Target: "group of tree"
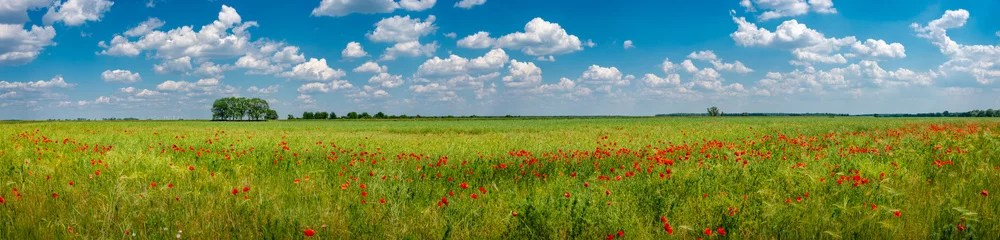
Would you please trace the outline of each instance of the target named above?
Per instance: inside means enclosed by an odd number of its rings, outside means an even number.
[[[385,119],[406,118],[410,118],[406,115],[397,116],[393,115],[392,116],[384,114],[383,112],[379,112],[374,115],[372,115],[366,112],[359,113],[355,112],[350,112],[345,115],[338,117],[335,112],[303,112],[300,118],[297,118],[289,113],[288,118],[289,119],[343,119]],[[419,118],[419,114],[417,117]]]
[[[974,110],[966,112],[951,112],[947,111],[934,113],[926,113],[904,114],[869,114],[864,116],[885,117],[1000,117],[1000,110],[988,109],[986,110]]]
[[[214,102],[211,110],[213,121],[228,121],[251,120],[255,121],[266,120],[274,120],[278,119],[278,113],[274,110],[270,109],[269,104],[265,100],[258,98],[230,97],[218,99]]]

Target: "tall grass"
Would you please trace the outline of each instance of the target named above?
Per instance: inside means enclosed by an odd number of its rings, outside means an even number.
[[[632,119],[560,119],[429,121],[310,121],[250,123],[199,122],[33,122],[0,124],[0,196],[7,202],[0,206],[0,239],[130,238],[269,239],[303,238],[303,229],[315,229],[316,237],[340,239],[497,239],[604,238],[620,231],[628,238],[708,238],[704,229],[711,229],[713,238],[869,239],[996,238],[1000,228],[1000,202],[980,192],[1000,192],[999,122],[962,119],[793,118],[636,118]],[[674,231],[671,236],[664,229],[664,216]]]

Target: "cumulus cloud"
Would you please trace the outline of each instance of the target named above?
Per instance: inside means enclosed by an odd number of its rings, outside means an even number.
[[[381,55],[380,60],[395,60],[398,56],[414,57],[421,56],[421,55],[429,57],[433,55],[437,50],[439,46],[436,41],[428,44],[421,44],[417,41],[406,42],[398,43],[386,49],[382,56]]]
[[[327,81],[344,77],[347,74],[342,70],[338,69],[334,69],[328,66],[326,59],[320,59],[312,58],[307,62],[294,66],[291,71],[281,73],[280,76],[283,77],[302,80],[313,81]]]
[[[625,76],[615,67],[603,67],[596,65],[591,65],[582,75],[579,79],[580,83],[594,85],[612,85],[621,86],[630,85],[630,81],[636,77],[629,75]]]
[[[101,74],[102,78],[105,82],[112,82],[131,83],[135,83],[141,81],[140,73],[133,73],[128,70],[115,69],[117,70],[106,70]]]
[[[482,5],[486,3],[486,0],[461,0],[454,5],[454,7],[461,8],[469,9],[473,7],[478,5]]]
[[[747,12],[753,12],[764,11],[758,16],[758,20],[763,21],[780,18],[798,16],[806,14],[810,11],[825,14],[834,14],[838,12],[833,6],[832,0],[746,0],[742,0],[740,4],[745,7]]]
[[[389,69],[388,68],[387,66],[381,66],[375,62],[369,61],[354,69],[352,70],[355,72],[367,72],[374,73],[385,72]]]
[[[278,85],[271,85],[266,87],[262,87],[252,86],[247,88],[247,92],[259,94],[272,94],[277,92],[279,87]]]
[[[378,85],[385,88],[394,88],[403,85],[403,80],[401,75],[392,75],[384,72],[380,72],[374,76],[369,79],[369,83]]]
[[[354,86],[347,81],[343,80],[335,80],[328,83],[311,83],[305,84],[299,87],[297,91],[304,94],[311,93],[326,93],[344,89],[348,89]]]
[[[366,34],[366,37],[373,42],[406,42],[417,41],[421,37],[428,35],[437,30],[437,26],[433,23],[437,18],[433,15],[429,15],[425,21],[421,21],[421,19],[408,16],[394,16],[389,18],[385,18],[376,23],[376,29]]]
[[[504,48],[520,50],[526,54],[534,56],[553,55],[565,54],[582,50],[582,44],[580,40],[577,36],[568,34],[559,24],[546,21],[541,18],[536,18],[525,24],[525,31],[513,33],[500,37],[496,42],[496,46]]]
[[[712,50],[704,50],[706,51],[694,52],[688,55],[688,59],[693,59],[710,62],[716,70],[721,71],[729,71],[739,73],[748,73],[753,72],[753,70],[745,66],[742,62],[738,61],[731,63],[726,63],[721,60]],[[697,71],[697,68],[694,68],[693,64],[688,64],[683,67],[689,72],[693,72]]]
[[[167,60],[160,64],[153,65],[154,72],[158,74],[165,74],[186,73],[193,69],[191,62],[191,57],[186,56],[175,59]]]
[[[138,97],[153,97],[162,95],[162,93],[155,91],[147,89],[142,89],[142,90],[138,92],[135,96]]]
[[[162,91],[189,91],[197,86],[195,85],[197,84],[184,81],[179,81],[167,80],[157,85],[155,89]]]
[[[157,18],[152,17],[147,20],[141,23],[137,26],[130,29],[123,33],[124,36],[131,37],[137,37],[145,35],[165,25],[165,22]]]
[[[531,62],[520,62],[516,60],[511,60],[508,69],[509,75],[504,77],[502,79],[505,86],[515,88],[534,87],[541,83],[542,77],[542,70],[533,63]]]
[[[152,30],[133,41],[122,35],[115,35],[109,45],[103,41],[97,44],[103,48],[101,54],[117,56],[135,56],[144,51],[155,51],[154,57],[168,59],[174,59],[186,56],[198,58],[224,58],[235,57],[246,54],[248,48],[250,44],[250,36],[246,30],[257,25],[254,21],[243,22],[239,14],[231,7],[223,5],[216,21],[204,26],[197,32],[190,26],[184,26],[164,32],[156,30]]]
[[[43,21],[46,25],[50,25],[58,21],[62,22],[68,26],[78,26],[87,21],[99,21],[103,16],[105,12],[109,11],[114,3],[107,0],[67,0],[66,2],[56,1],[54,4],[43,17]]]
[[[496,41],[496,39],[490,37],[488,32],[481,31],[473,35],[468,36],[458,41],[457,44],[459,47],[475,49],[479,49],[488,48],[492,46]]]
[[[231,69],[231,65],[219,65],[212,62],[203,62],[199,67],[195,69],[194,74],[201,76],[207,77],[218,78],[223,78],[224,71]]]
[[[749,47],[773,47],[783,49],[790,49],[797,60],[809,62],[832,63],[846,63],[847,59],[840,49],[849,45],[858,54],[871,57],[885,57],[896,58],[905,56],[904,47],[898,43],[887,44],[883,41],[870,39],[863,43],[859,43],[854,36],[850,36],[842,38],[828,38],[823,34],[800,23],[794,19],[785,21],[772,32],[763,28],[758,28],[755,24],[747,22],[745,18],[733,16],[733,20],[738,24],[738,30],[730,34],[731,38],[740,46]],[[879,45],[887,45],[885,48]]]
[[[398,2],[393,0],[322,0],[319,6],[313,9],[311,16],[322,16],[339,17],[348,15],[354,13],[366,14],[385,13],[389,13],[400,8],[411,11],[421,11],[432,8],[436,4],[437,0],[399,0]]]
[[[55,37],[56,33],[53,27],[49,26],[42,27],[38,26],[33,26],[28,30],[24,29],[22,25],[18,24],[0,24],[0,55],[0,66],[5,65],[21,65],[26,64],[34,60],[44,48],[56,44],[51,40]]]
[[[429,59],[419,66],[416,75],[421,76],[452,76],[476,73],[481,73],[487,71],[494,71],[503,67],[509,58],[505,51],[501,49],[494,49],[484,55],[470,60],[456,55],[451,55],[448,59],[443,59],[436,57]]]
[[[20,25],[29,21],[29,17],[27,11],[51,6],[53,2],[52,0],[5,0],[3,4],[0,4],[0,24],[11,24]]]
[[[947,30],[964,26],[970,16],[968,11],[964,9],[948,10],[939,18],[931,21],[925,26],[915,23],[910,26],[918,33],[918,37],[927,39],[950,59],[938,68],[945,73],[952,72],[964,73],[974,77],[979,84],[990,84],[1000,79],[1000,45],[969,45],[957,43],[947,35]]]
[[[37,91],[49,89],[54,88],[66,88],[74,86],[74,84],[70,84],[66,82],[61,76],[56,76],[48,81],[42,80],[31,82],[16,82],[0,81],[0,89],[20,89],[28,91]]]
[[[624,49],[628,49],[635,48],[635,47],[632,41],[630,40],[626,40],[623,45]]]
[[[892,71],[885,70],[879,66],[877,61],[863,60],[858,63],[841,68],[834,68],[827,70],[817,70],[811,67],[802,70],[798,69],[787,73],[770,72],[750,91],[757,95],[769,96],[808,93],[826,93],[829,89],[841,92],[854,90],[859,92],[862,88],[871,87],[924,86],[930,86],[939,75],[932,71],[921,73],[902,68]]]
[[[341,53],[342,53],[342,57],[347,58],[359,58],[363,57],[368,56],[368,53],[364,51],[360,43],[356,42],[349,42],[345,48]]]

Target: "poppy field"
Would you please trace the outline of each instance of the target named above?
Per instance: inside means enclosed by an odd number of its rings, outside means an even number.
[[[885,119],[860,117],[728,117],[648,118],[313,121],[281,121],[246,123],[192,121],[10,122],[0,124],[0,239],[304,239],[688,239],[745,238],[836,239],[987,239],[1000,237],[1000,202],[989,194],[1000,191],[1000,122],[995,120],[944,118]]]

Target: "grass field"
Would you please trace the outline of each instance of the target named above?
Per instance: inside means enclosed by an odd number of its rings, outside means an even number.
[[[675,238],[896,239],[961,238],[994,239],[1000,236],[1000,202],[988,195],[1000,190],[1000,121],[979,119],[773,118],[672,118],[471,120],[215,122],[0,122],[0,239],[147,239],[186,238],[203,239],[308,238],[306,232],[315,233],[311,238],[354,239],[589,239],[618,238],[652,239]]]

